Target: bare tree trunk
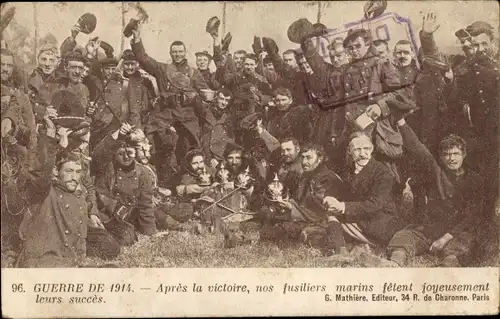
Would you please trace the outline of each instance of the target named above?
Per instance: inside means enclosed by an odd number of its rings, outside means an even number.
[[[33,7],[33,11],[34,31],[34,42],[33,40],[34,46],[34,51],[33,49],[34,55],[34,61],[36,62],[37,53],[38,45],[38,27],[39,27],[38,23],[37,4],[38,3],[34,2],[32,3]]]
[[[226,33],[226,20],[227,6],[227,2],[223,2],[223,8],[222,25],[222,32],[221,36],[223,37]]]
[[[120,52],[121,54],[124,50],[125,42],[125,38],[123,34],[123,30],[125,29],[126,22],[125,24],[125,16],[126,12],[125,3],[123,2],[121,2],[121,20],[122,24],[121,41],[121,47]]]
[[[321,1],[318,1],[317,4],[318,8],[317,15],[317,23],[320,23],[321,22],[322,12],[322,5]]]

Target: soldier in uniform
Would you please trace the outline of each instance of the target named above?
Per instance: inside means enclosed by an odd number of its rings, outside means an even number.
[[[211,55],[207,51],[195,52],[197,69],[203,77],[208,86],[212,90],[217,90],[221,87],[220,83],[216,79],[216,74],[211,72],[209,68],[209,63],[213,60]]]
[[[275,204],[282,206],[285,217],[274,216],[274,211],[270,210],[264,217],[266,226],[261,231],[260,238],[264,240],[283,241],[301,241],[305,244],[321,249],[325,255],[331,255],[332,249],[337,253],[345,252],[345,244],[340,223],[336,221],[328,221],[328,216],[323,203],[324,198],[328,196],[340,196],[342,189],[342,181],[335,173],[327,168],[324,163],[324,152],[321,146],[308,144],[302,147],[300,151],[301,162],[303,173],[299,175],[292,171],[287,175],[284,185],[291,193],[289,199],[278,199]]]
[[[141,75],[139,62],[131,50],[127,49],[122,53],[123,67],[123,76],[129,80],[128,86],[129,94],[129,100],[131,103],[135,102],[135,104],[139,105],[139,109],[141,121],[141,126],[145,125],[148,119],[150,113],[153,109],[153,102],[156,97],[156,93],[152,81],[147,77],[142,74]]]
[[[232,101],[233,95],[228,89],[221,89],[216,92],[215,99],[206,110],[206,112],[200,120],[202,122],[201,139],[201,144],[207,161],[213,169],[224,159],[223,155],[227,142],[234,142],[234,136],[233,121],[229,111]]]
[[[36,123],[32,107],[29,98],[21,84],[14,78],[13,73],[15,67],[14,56],[10,50],[6,49],[0,49],[1,61],[1,87],[2,103],[1,107],[2,121],[2,138],[11,130],[15,131],[14,136],[18,136],[19,140],[25,140],[23,144],[29,149],[34,147],[36,143]]]
[[[194,90],[209,89],[208,85],[203,77],[198,70],[190,66],[189,65],[186,58],[186,46],[180,41],[174,41],[170,46],[170,55],[173,62],[168,64],[159,62],[147,55],[142,43],[140,33],[139,27],[133,30],[133,39],[131,43],[131,47],[141,67],[148,73],[154,76],[157,82],[159,93],[160,95],[164,95],[171,90],[169,83],[174,75],[178,73],[188,76],[190,81],[189,86],[190,89]]]
[[[143,101],[138,97],[142,94],[137,85],[130,86],[130,80],[116,71],[118,61],[114,58],[107,57],[99,61],[100,67],[102,72],[103,78],[99,86],[99,93],[96,101],[92,101],[92,105],[87,110],[87,115],[91,117],[92,121],[91,140],[91,149],[95,148],[98,143],[109,133],[118,129],[122,123],[126,122],[138,128],[141,128],[141,118],[140,113]]]
[[[131,138],[132,127],[124,122],[119,130],[109,135],[102,141],[99,149],[93,154],[93,158],[105,157],[109,154],[113,154],[112,161],[100,160],[101,165],[105,165],[105,169],[95,177],[95,183],[98,202],[104,224],[113,223],[113,218],[120,218],[132,224],[138,232],[150,236],[157,232],[153,199],[155,192],[155,177],[151,169],[136,161],[136,150]],[[130,234],[113,234],[118,238],[131,238]]]
[[[28,87],[30,100],[32,104],[35,117],[37,123],[43,123],[43,118],[46,113],[46,108],[49,106],[52,99],[52,94],[60,88],[59,78],[63,72],[59,65],[60,60],[59,51],[55,45],[51,44],[44,44],[39,50],[37,59],[38,65],[36,69],[31,74],[28,79]]]
[[[316,115],[312,107],[308,105],[296,105],[293,100],[292,95],[290,90],[286,88],[280,87],[273,91],[274,101],[274,105],[270,112],[269,120],[267,124],[267,131],[278,140],[288,137],[294,137],[302,143],[307,143],[311,141]]]
[[[311,91],[320,99],[328,99],[332,102],[337,102],[343,100],[344,89],[342,83],[342,75],[349,62],[349,57],[343,46],[342,38],[335,38],[328,47],[332,64],[327,63],[319,54],[312,41],[305,42],[305,56],[315,75],[315,77],[320,79],[320,83],[326,83],[317,85],[318,81],[308,83]],[[324,107],[318,111],[321,114],[318,118],[313,135],[325,149],[331,161],[330,164],[336,167],[341,165],[344,159],[343,154],[339,147],[340,138],[344,128],[345,116],[345,108],[332,108]]]
[[[29,196],[30,209],[26,213],[19,231],[24,243],[18,263],[20,267],[60,267],[77,266],[84,256],[96,256],[106,259],[112,259],[119,254],[120,248],[116,241],[105,231],[102,223],[98,216],[92,185],[87,178],[88,171],[85,167],[81,153],[72,151],[73,148],[66,148],[70,131],[64,128],[59,128],[56,136],[55,127],[51,121],[48,113],[45,117],[47,124],[47,133],[40,136],[37,148],[33,157],[35,159],[23,173],[18,182]],[[56,222],[64,219],[64,223]],[[55,139],[57,135],[59,140]]]

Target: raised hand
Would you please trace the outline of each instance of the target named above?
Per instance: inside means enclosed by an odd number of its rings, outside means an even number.
[[[429,12],[425,14],[424,13],[423,20],[422,29],[424,32],[432,34],[433,33],[440,27],[440,25],[437,21],[437,15],[433,12]]]

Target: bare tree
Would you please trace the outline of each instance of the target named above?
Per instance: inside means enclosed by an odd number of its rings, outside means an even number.
[[[33,11],[34,31],[34,42],[33,40],[34,46],[33,50],[34,56],[34,60],[36,61],[37,52],[38,48],[38,21],[37,4],[36,2],[32,2],[33,7]]]

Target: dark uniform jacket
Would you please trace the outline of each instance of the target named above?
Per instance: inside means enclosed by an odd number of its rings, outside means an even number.
[[[396,208],[393,193],[393,186],[395,182],[393,175],[385,165],[372,158],[369,162],[358,174],[354,174],[354,168],[350,168],[344,176],[346,190],[340,200],[345,202],[345,213],[338,219],[350,223],[356,223],[368,238],[380,243],[387,243],[391,238],[395,232],[402,228],[401,221],[396,215]]]
[[[221,88],[221,84],[216,80],[216,73],[212,73],[209,69],[203,70],[198,69],[198,70],[210,89],[215,91]]]
[[[202,119],[199,120],[202,122],[201,144],[205,154],[205,158],[209,160],[213,158],[219,161],[223,159],[224,150],[228,142],[234,142],[234,134],[232,118],[227,110],[218,116],[214,113],[217,113],[217,105],[211,105],[212,109],[208,108],[207,109]]]
[[[427,195],[426,203],[421,212],[417,212],[420,220],[416,222],[425,226],[425,233],[432,238],[439,238],[448,233],[455,237],[462,232],[474,232],[478,221],[482,219],[484,185],[482,177],[473,171],[466,168],[462,175],[455,176],[441,167],[428,150],[418,139],[412,130],[408,125],[403,125],[400,129],[404,142],[405,149],[415,158],[419,166],[417,171],[426,178],[419,178],[424,182]]]
[[[125,169],[117,168],[113,163],[109,163],[105,172],[97,176],[95,180],[96,188],[96,192],[98,196],[98,204],[103,212],[110,217],[115,213],[120,206],[123,206],[131,212],[127,220],[134,224],[139,232],[150,236],[156,232],[155,217],[155,208],[153,202],[153,198],[155,190],[155,177],[152,171],[142,164],[135,162],[130,169]]]
[[[267,125],[268,132],[277,139],[280,140],[287,137],[293,137],[303,144],[311,141],[313,131],[315,122],[315,115],[313,110],[307,105],[290,105],[289,109],[283,112],[276,110],[274,116],[272,115],[270,120]]]
[[[51,75],[45,75],[40,69],[36,68],[31,74],[28,79],[28,92],[30,100],[32,104],[35,117],[37,123],[42,123],[44,114],[45,115],[47,106],[50,105],[52,99],[52,95],[57,91],[61,89],[60,79],[62,75],[58,70],[54,71]]]
[[[153,84],[148,78],[142,76],[140,72],[137,72],[131,75],[126,75],[124,72],[124,77],[128,79],[129,81],[128,87],[129,91],[129,103],[136,104],[132,107],[135,109],[138,108],[142,127],[144,126],[148,118],[150,113],[153,109],[153,101],[156,97],[156,95]]]
[[[29,196],[30,204],[30,209],[20,227],[20,235],[24,242],[24,247],[20,257],[20,267],[65,267],[74,266],[79,258],[85,257],[86,251],[87,224],[89,215],[98,213],[92,208],[93,204],[91,191],[85,176],[81,180],[79,187],[74,193],[69,193],[56,181],[52,181],[52,169],[55,164],[55,155],[60,148],[55,139],[42,135],[39,139],[34,159],[20,177],[20,181],[23,185],[22,189],[26,191]]]
[[[327,168],[324,164],[320,164],[313,172],[305,172],[298,174],[294,171],[290,171],[286,178],[284,185],[290,192],[292,207],[291,215],[293,220],[310,222],[314,223],[319,222],[323,222],[328,216],[323,203],[324,197],[329,196],[339,197],[342,191],[342,181],[339,176]]]

